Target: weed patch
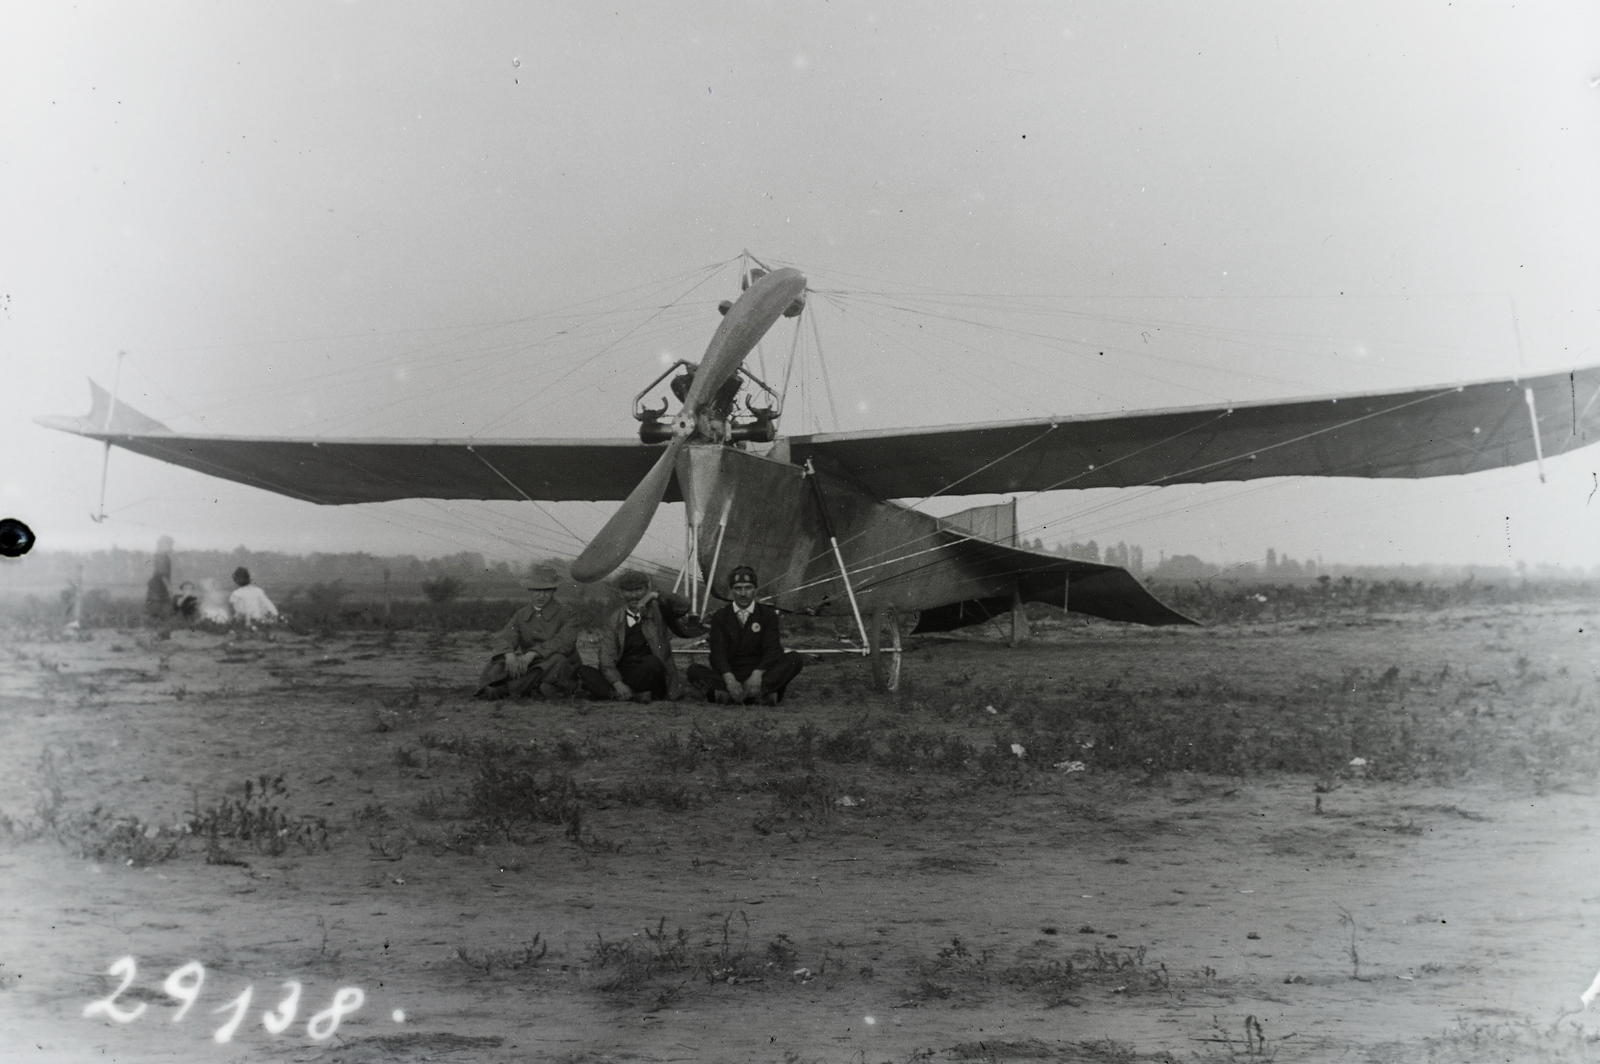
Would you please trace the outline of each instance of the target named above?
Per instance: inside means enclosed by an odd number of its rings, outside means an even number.
[[[476,951],[459,946],[457,950],[457,957],[464,965],[491,977],[496,971],[507,972],[522,972],[534,970],[549,951],[548,943],[542,940],[542,934],[536,932],[532,940],[520,947],[505,949],[492,948]]]
[[[459,810],[457,801],[438,788],[425,795],[412,805],[412,811],[423,819],[433,821],[454,817]]]
[[[247,844],[256,852],[271,856],[281,855],[292,845],[298,845],[307,853],[328,848],[330,832],[325,818],[307,815],[292,816],[276,803],[288,794],[283,776],[264,775],[245,781],[243,797],[222,799],[208,807],[201,808],[197,789],[193,794],[193,805],[187,820],[187,831],[208,841],[208,862],[213,863],[232,863],[225,859],[211,860],[212,856],[225,856],[220,840],[227,839]]]
[[[141,867],[168,861],[179,855],[182,847],[182,837],[156,825],[142,822],[137,816],[112,814],[99,804],[90,810],[58,818],[52,826],[52,832],[59,841],[75,850],[80,857],[94,861],[123,863],[130,866]]]
[[[1530,1023],[1498,1025],[1462,1023],[1456,1029],[1438,1037],[1412,1042],[1385,1043],[1367,1050],[1367,1059],[1375,1064],[1433,1064],[1445,1061],[1505,1061],[1514,1064],[1555,1064],[1573,1061],[1590,1061],[1600,1057],[1600,1036],[1577,1026],[1540,1027]]]
[[[521,842],[523,832],[539,824],[574,824],[579,817],[578,788],[570,776],[559,772],[547,772],[542,780],[536,770],[491,760],[481,765],[466,794],[465,811],[472,824],[469,833],[486,842],[500,836],[511,842]]]
[[[671,1002],[696,985],[793,984],[809,981],[813,976],[809,969],[795,967],[799,952],[787,934],[779,934],[763,946],[752,946],[750,921],[744,912],[729,913],[719,926],[696,935],[680,926],[669,933],[663,917],[654,928],[647,927],[626,938],[607,940],[599,935],[586,963],[595,971],[594,989],[614,995],[654,994],[658,1005]]]
[[[1073,992],[1088,987],[1129,995],[1167,991],[1171,983],[1165,964],[1148,966],[1144,946],[1128,950],[1106,950],[1096,945],[1092,950],[1078,950],[1063,959],[1022,956],[1008,963],[1000,961],[994,948],[973,949],[958,936],[936,951],[934,957],[916,966],[912,974],[914,982],[913,999],[942,999],[953,995],[958,989],[968,996],[999,988],[1018,990],[1050,1007],[1071,1003]]]
[[[670,777],[656,776],[647,776],[639,779],[627,781],[608,792],[607,797],[621,804],[633,806],[654,806],[666,812],[681,812],[700,808],[705,804],[703,795],[684,784],[673,781]]]

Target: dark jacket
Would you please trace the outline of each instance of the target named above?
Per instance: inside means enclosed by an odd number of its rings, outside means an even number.
[[[780,615],[774,607],[757,601],[753,606],[748,625],[741,624],[731,603],[716,612],[708,621],[709,635],[710,667],[718,676],[728,673],[738,674],[748,669],[770,670],[783,656],[780,634]]]
[[[542,611],[536,610],[531,604],[518,610],[503,629],[498,632],[493,641],[493,655],[502,656],[512,651],[522,652],[535,651],[541,659],[567,657],[574,665],[579,662],[576,646],[579,627],[576,614],[572,608],[551,598]]]
[[[658,592],[656,599],[646,604],[641,612],[639,623],[651,652],[663,662],[666,672],[669,698],[678,699],[683,691],[683,684],[673,659],[670,637],[674,634],[684,637],[698,636],[704,630],[687,620],[692,608],[689,599],[671,592]],[[616,667],[627,633],[627,610],[625,606],[613,612],[599,632],[599,669],[612,686],[623,681]]]

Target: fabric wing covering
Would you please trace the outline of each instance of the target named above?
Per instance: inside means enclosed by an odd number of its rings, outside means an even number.
[[[1532,392],[1545,458],[1600,440],[1600,366],[1538,377],[1398,392],[1077,417],[882,432],[838,433],[791,437],[792,461],[810,460],[882,499],[1230,481],[1282,476],[1418,478],[1462,474],[1533,461],[1537,457],[1525,389]]]
[[[1292,475],[1413,478],[1463,474],[1532,461],[1537,457],[1526,393],[1531,392],[1545,458],[1600,440],[1600,366],[1568,373],[1401,392],[943,427],[789,437],[790,461],[814,463],[881,499],[1232,481]],[[94,403],[89,416],[38,418],[41,424],[110,443],[179,466],[319,504],[367,503],[409,498],[622,501],[651,468],[661,450],[632,439],[562,440],[433,440],[261,438],[178,434],[111,397],[90,381]],[[682,501],[674,481],[664,501]]]
[[[112,410],[109,395],[91,380],[92,410],[85,418],[38,418],[41,424],[97,439],[172,464],[318,504],[368,503],[413,498],[492,500],[622,500],[645,475],[662,451],[633,439],[559,440],[321,440],[180,435],[120,402]],[[674,481],[665,501],[681,501]]]
[[[1052,558],[1038,553],[989,542],[948,530],[940,534],[949,539],[962,540],[967,565],[973,562],[1014,584],[1023,602],[1039,602],[1109,620],[1155,626],[1197,624],[1193,620],[1163,604],[1123,568],[1063,558]],[[972,599],[921,611],[915,632],[949,631],[1010,612],[1013,599],[1008,595]]]

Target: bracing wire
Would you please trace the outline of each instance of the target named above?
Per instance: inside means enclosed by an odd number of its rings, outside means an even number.
[[[548,517],[575,541],[581,543],[581,539],[539,502],[535,500],[519,485],[513,481],[474,448],[469,448],[474,455],[497,476],[521,495],[527,501],[532,504]]]
[[[1380,411],[1373,411],[1281,441],[1252,448],[1234,455],[1196,465],[1184,470],[1163,475],[1130,487],[1148,488],[1154,490],[1163,483],[1242,460],[1253,454],[1260,454],[1331,432],[1453,393],[1455,388],[1445,388]],[[884,556],[936,537],[934,532],[878,553],[867,560],[858,560],[855,565],[847,567],[852,576],[915,558],[948,547],[946,542],[890,557]],[[788,589],[794,593],[835,579],[831,576]],[[1018,538],[1048,526],[1039,525],[1017,531]],[[1089,514],[1110,508],[1115,500],[1092,508]],[[819,553],[812,561],[825,556]],[[1271,486],[1278,486],[1276,478]]]
[[[690,294],[703,285],[721,268],[721,264],[716,269],[709,271],[664,308],[651,315],[638,325],[634,326],[616,340],[604,346],[591,355],[579,361],[546,387],[553,387],[592,363],[629,338],[645,325],[653,321],[668,308],[674,307]],[[477,437],[504,420],[531,401],[531,396],[519,401],[471,435]]]
[[[792,375],[796,363],[800,340],[801,332],[797,325],[794,331],[786,364],[782,387],[780,391],[780,407],[786,404]]]
[[[835,431],[839,431],[842,427],[840,421],[825,357],[822,343],[815,316],[810,317],[817,362]]]
[[[580,310],[606,297],[597,297],[554,311],[506,321],[382,332],[340,334],[344,338],[370,341],[387,336],[420,336],[427,341],[421,349],[398,354],[389,350],[378,356],[359,360],[341,359],[337,367],[323,372],[301,373],[279,384],[255,382],[190,394],[221,397],[201,408],[209,413],[229,406],[255,404],[278,395],[304,394],[308,384],[333,381],[345,376],[369,376],[374,367],[401,364],[425,376],[430,366],[451,370],[451,380],[428,390],[431,405],[455,395],[499,394],[501,380],[538,379],[539,372],[552,363],[572,361],[566,350],[588,333],[608,331],[639,311],[613,307],[580,314]],[[555,326],[541,342],[510,337],[479,346],[477,351],[462,351],[460,342],[463,338],[541,321],[553,321]],[[365,421],[416,401],[409,395],[368,408],[355,416]],[[727,265],[720,263],[659,282],[636,286],[626,291],[640,291],[684,277],[711,273]],[[312,417],[310,424],[349,420],[347,414],[336,412]],[[360,390],[322,389],[324,399],[369,390],[365,380]],[[656,308],[653,317],[675,309],[682,295]],[[501,368],[487,373],[471,367],[471,363],[498,363]],[[538,344],[558,341],[558,346],[529,357]],[[676,314],[678,330],[688,328],[687,313]],[[268,344],[316,342],[316,337],[293,341],[263,341]],[[198,421],[203,420],[193,409],[184,409]],[[548,383],[536,394],[549,395]],[[508,363],[505,355],[517,355]],[[182,396],[169,396],[175,403]]]

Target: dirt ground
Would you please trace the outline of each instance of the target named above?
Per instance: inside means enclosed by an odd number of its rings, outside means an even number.
[[[84,639],[0,632],[0,1044],[8,1061],[575,1061],[1251,1060],[1600,1060],[1600,1019],[1579,1000],[1600,969],[1600,866],[1594,808],[1600,745],[1600,607],[1565,605],[1178,630],[1054,623],[1014,650],[990,633],[925,639],[906,657],[907,685],[899,698],[873,694],[857,659],[816,660],[776,710],[692,704],[482,703],[469,698],[484,633],[248,637],[97,630]],[[276,1036],[263,1023],[295,980],[304,987],[293,1020]],[[162,984],[191,960],[175,986],[199,989],[187,1010]],[[253,996],[226,1043],[217,1040],[247,985]],[[358,1009],[329,1011],[343,987],[361,990]]]

